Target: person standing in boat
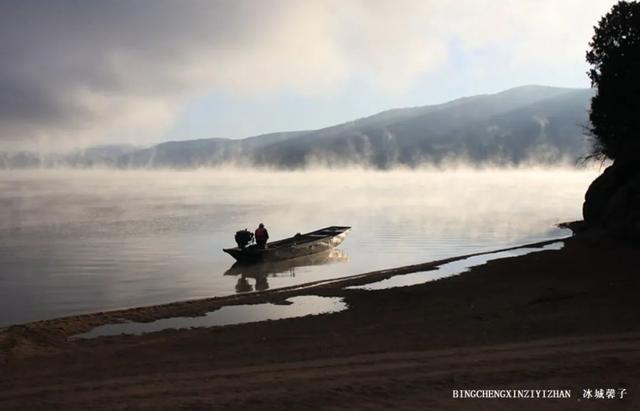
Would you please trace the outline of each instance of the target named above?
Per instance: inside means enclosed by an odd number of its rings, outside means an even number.
[[[256,229],[254,234],[256,243],[259,248],[266,248],[266,244],[269,237],[269,235],[267,229],[265,228],[263,223],[260,223],[258,228]]]

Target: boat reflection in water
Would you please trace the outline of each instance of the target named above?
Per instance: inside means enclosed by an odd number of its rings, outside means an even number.
[[[285,260],[252,264],[244,264],[237,262],[230,267],[224,274],[228,276],[239,276],[236,286],[236,292],[239,293],[255,291],[262,291],[269,288],[267,277],[295,277],[295,269],[299,267],[313,266],[348,261],[348,255],[340,249],[331,249],[324,252],[309,255]],[[253,279],[256,285],[252,285],[249,279]]]

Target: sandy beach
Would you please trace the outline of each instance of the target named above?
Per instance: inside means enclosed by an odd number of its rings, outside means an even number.
[[[639,409],[640,369],[640,304],[636,245],[614,243],[584,234],[566,240],[563,250],[537,252],[525,256],[495,260],[457,276],[415,286],[375,291],[345,289],[344,285],[352,285],[397,273],[388,270],[351,278],[344,282],[321,282],[305,289],[294,288],[219,299],[202,300],[58,319],[16,326],[0,331],[0,409],[447,409],[579,409]],[[223,305],[274,301],[301,294],[343,297],[349,308],[339,313],[238,325],[185,330],[170,330],[139,336],[120,336],[83,340],[68,339],[73,335],[118,319],[145,321],[176,315],[199,315]],[[570,390],[571,398],[541,399],[455,399],[452,391],[467,389]],[[616,398],[585,398],[584,390],[615,389]],[[405,269],[405,272],[430,269],[442,261]]]

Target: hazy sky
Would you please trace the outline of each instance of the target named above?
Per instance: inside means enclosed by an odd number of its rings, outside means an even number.
[[[389,108],[439,103],[462,96],[496,91],[524,84],[588,87],[584,55],[595,24],[614,2],[610,0],[255,0],[204,1],[140,0],[0,0],[0,142],[2,148],[25,147],[46,149],[121,142],[147,144],[158,141],[215,137],[237,138],[273,131],[317,128],[369,115]]]

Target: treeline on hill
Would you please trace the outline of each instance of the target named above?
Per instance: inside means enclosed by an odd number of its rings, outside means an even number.
[[[586,55],[587,62],[591,65],[589,76],[597,92],[592,98],[589,120],[593,144],[591,156],[600,159],[609,159],[614,161],[591,185],[586,194],[583,209],[583,216],[587,224],[615,237],[640,241],[640,33],[640,2],[619,1],[599,22]]]
[[[517,165],[532,162],[548,164],[563,163],[575,163],[589,152],[589,145],[585,136],[588,123],[588,106],[594,90],[533,86],[523,86],[495,94],[462,98],[444,104],[391,110],[350,122],[317,130],[275,133],[238,140],[218,138],[167,142],[147,148],[139,148],[126,145],[100,146],[66,155],[42,155],[34,153],[0,153],[0,167],[105,166],[123,168],[188,168],[213,166],[231,163],[294,169],[311,165],[344,166],[359,164],[383,169],[401,165],[412,167],[424,164],[439,164],[446,161],[455,160],[479,164]]]

